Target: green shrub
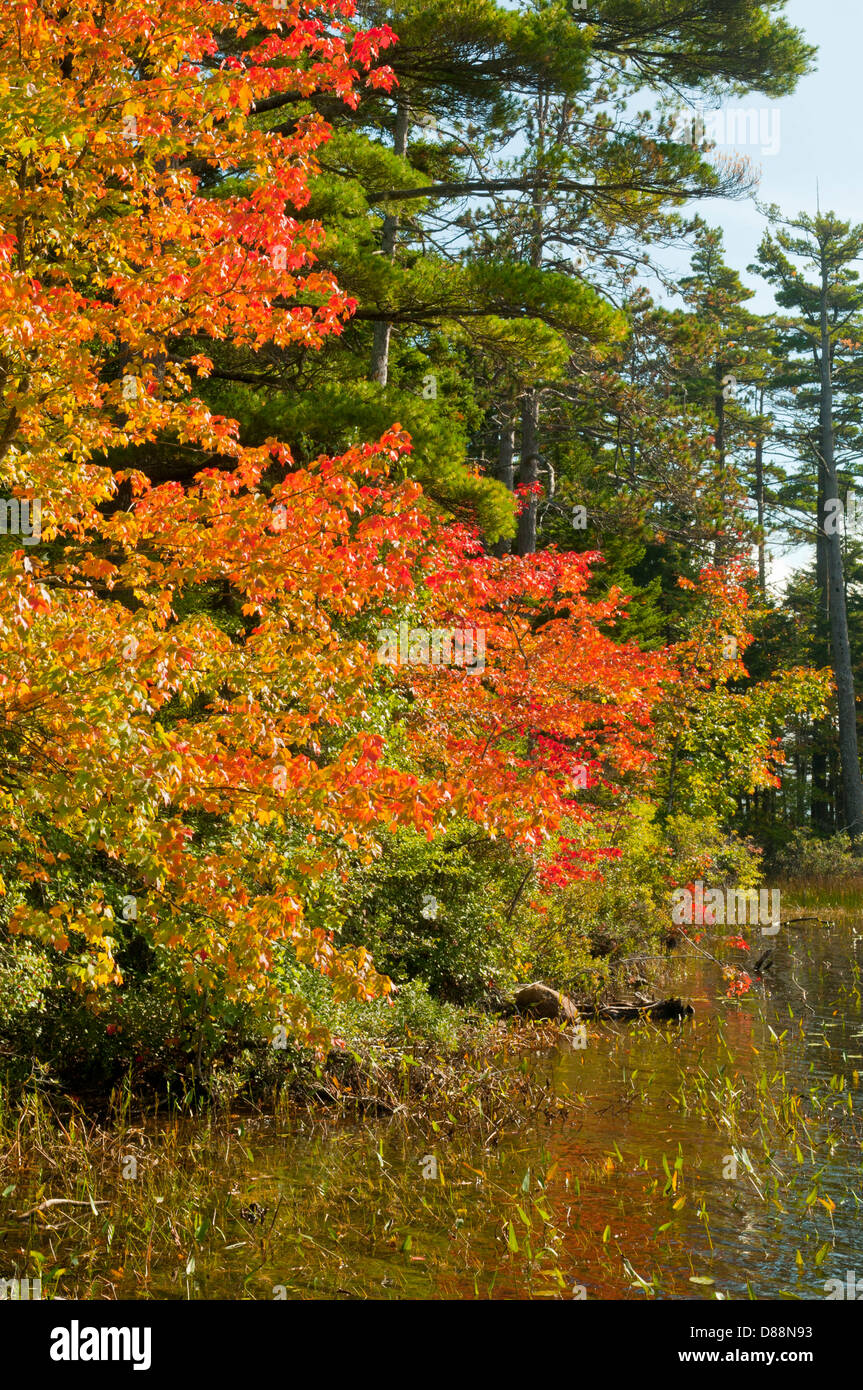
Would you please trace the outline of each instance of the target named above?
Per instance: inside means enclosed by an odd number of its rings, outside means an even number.
[[[617,967],[639,953],[656,952],[672,924],[671,895],[674,887],[699,879],[712,886],[732,885],[744,888],[757,886],[760,873],[760,854],[755,846],[724,831],[715,815],[698,819],[680,814],[663,822],[648,803],[635,803],[620,823],[616,843],[620,857],[599,862],[600,880],[583,879],[544,900],[542,913],[532,908],[529,901],[517,918],[519,960],[522,978],[538,977],[567,992],[588,993],[607,985],[618,986]],[[568,827],[566,835],[577,839],[579,827]]]
[[[829,878],[859,878],[863,873],[863,859],[854,852],[849,834],[839,833],[827,839],[817,839],[809,828],[796,828],[789,843],[775,861],[778,875],[793,878],[820,877]]]

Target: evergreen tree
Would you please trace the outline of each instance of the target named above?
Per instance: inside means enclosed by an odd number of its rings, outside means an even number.
[[[863,304],[863,288],[853,264],[863,255],[863,226],[852,226],[830,213],[813,217],[804,214],[766,234],[759,249],[758,267],[774,289],[780,307],[797,311],[784,330],[788,350],[806,357],[811,379],[817,390],[818,428],[811,441],[818,467],[818,546],[817,581],[819,586],[821,623],[829,626],[831,659],[837,694],[840,756],[845,826],[855,840],[863,833],[863,780],[860,773],[855,687],[850,648],[841,530],[835,521],[840,500],[835,445],[834,379],[836,362],[854,341],[848,336],[858,322]],[[803,261],[803,271],[795,262]]]

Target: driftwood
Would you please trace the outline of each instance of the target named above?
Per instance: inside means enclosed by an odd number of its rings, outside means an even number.
[[[815,921],[828,926],[833,925],[832,919],[828,919],[814,914],[808,914],[803,916],[783,920],[780,925],[784,926],[809,921]]]
[[[108,1204],[106,1200],[99,1200],[93,1201],[89,1199],[50,1198],[22,1212],[13,1213],[14,1219],[23,1220],[57,1206],[77,1206],[90,1207],[91,1209]]]
[[[517,990],[514,1001],[514,1011],[522,1015],[535,1018],[553,1019],[573,1023],[582,1018],[593,1018],[613,1020],[627,1020],[647,1017],[655,1022],[681,1019],[693,1016],[694,1009],[677,998],[658,1000],[636,996],[636,1002],[600,1004],[584,1001],[575,1001],[539,981],[534,982]]]
[[[347,1090],[341,1090],[338,1094],[320,1083],[310,1088],[312,1095],[323,1104],[330,1105],[352,1105],[365,1112],[380,1116],[392,1116],[395,1112],[395,1107],[380,1098],[367,1096]]]
[[[577,1004],[579,1014],[584,1017],[614,1020],[629,1020],[646,1017],[655,1022],[677,1020],[694,1016],[694,1008],[689,1004],[684,1004],[681,999],[673,997],[666,1000],[648,1000],[636,1003],[597,1004],[582,1002]]]
[[[519,989],[516,994],[514,1002],[516,1011],[525,1016],[544,1019],[557,1019],[574,1023],[578,1022],[579,1013],[575,1004],[565,995],[540,982],[534,982]]]

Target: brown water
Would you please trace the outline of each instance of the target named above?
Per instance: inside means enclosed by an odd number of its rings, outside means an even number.
[[[150,1124],[138,1135],[139,1175],[109,1188],[91,1176],[76,1187],[97,1205],[38,1214],[25,1225],[11,1215],[61,1189],[34,1157],[33,1181],[4,1194],[0,1209],[1,1276],[42,1271],[47,1291],[63,1297],[435,1299],[456,1297],[717,1298],[825,1298],[825,1281],[863,1268],[863,1234],[859,1225],[863,1171],[863,1023],[860,982],[863,919],[781,928],[770,976],[740,1001],[726,999],[719,970],[712,962],[675,960],[661,967],[660,988],[692,1000],[696,1018],[681,1025],[591,1025],[585,1049],[566,1046],[519,1063],[573,1105],[564,1119],[551,1107],[509,1131],[481,1139],[448,1124],[418,1132],[400,1118],[331,1125],[236,1117],[224,1125]],[[740,953],[721,946],[716,953],[740,961]]]

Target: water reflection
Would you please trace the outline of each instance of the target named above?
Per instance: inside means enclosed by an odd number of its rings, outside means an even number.
[[[217,1128],[195,1136],[196,1160],[189,1164],[185,1227],[178,1214],[176,1185],[160,1198],[156,1183],[144,1226],[174,1231],[177,1256],[159,1254],[151,1234],[148,1258],[132,1254],[116,1269],[103,1230],[141,1222],[141,1210],[122,1210],[122,1195],[100,1227],[78,1235],[32,1230],[30,1247],[65,1269],[57,1287],[70,1296],[108,1284],[114,1296],[174,1298],[684,1298],[824,1298],[824,1282],[863,1265],[859,1223],[863,1137],[858,1069],[863,1061],[860,980],[861,923],[849,920],[833,925],[810,923],[781,929],[768,974],[739,1002],[725,998],[720,967],[705,958],[669,960],[660,987],[694,1002],[695,1018],[681,1025],[590,1025],[587,1049],[562,1048],[529,1060],[538,1080],[575,1103],[566,1120],[550,1108],[511,1133],[493,1134],[485,1143],[451,1125],[418,1132],[398,1119],[334,1125],[239,1119],[226,1135]],[[147,1134],[151,1162],[176,1162],[178,1131],[150,1125]],[[727,960],[741,955],[707,932],[702,943]]]

